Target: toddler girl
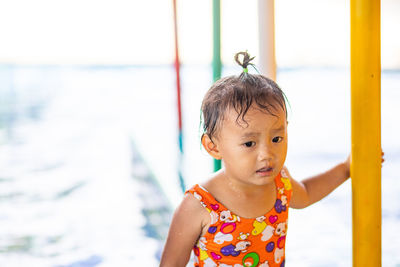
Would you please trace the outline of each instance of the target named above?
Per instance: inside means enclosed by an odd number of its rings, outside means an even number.
[[[196,185],[186,192],[184,199],[174,214],[161,260],[161,266],[186,266],[192,249],[195,255],[194,266],[219,266],[228,267],[251,266],[285,266],[285,240],[288,221],[288,208],[304,208],[320,200],[349,178],[349,158],[326,172],[299,182],[292,178],[286,166],[284,166],[287,152],[287,111],[284,94],[275,82],[261,75],[249,74],[247,68],[252,59],[245,51],[235,55],[235,59],[243,68],[243,72],[238,76],[229,76],[215,82],[204,97],[202,105],[204,132],[201,141],[204,148],[212,157],[223,161],[223,169],[213,174],[209,180],[200,185]]]

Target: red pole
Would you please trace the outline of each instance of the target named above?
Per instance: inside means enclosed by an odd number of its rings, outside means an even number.
[[[173,4],[174,22],[174,28],[175,48],[175,67],[176,75],[177,95],[178,115],[178,126],[180,131],[182,128],[182,124],[181,103],[181,96],[180,75],[180,64],[179,55],[178,40],[178,36],[177,15],[177,7],[176,0],[173,0]]]
[[[175,68],[176,76],[177,98],[178,121],[179,136],[178,138],[179,138],[180,160],[179,164],[182,165],[183,151],[183,140],[182,119],[181,96],[180,72],[179,50],[178,45],[178,37],[177,14],[177,5],[176,0],[173,0],[173,4],[174,26],[175,49]],[[179,179],[181,188],[185,193],[185,186],[184,181],[181,170],[181,166],[179,166]]]

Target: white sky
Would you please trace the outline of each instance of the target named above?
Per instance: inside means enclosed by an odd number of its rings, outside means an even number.
[[[172,8],[172,0],[112,0],[0,0],[0,63],[101,64],[167,64],[173,62],[174,54]],[[278,66],[318,65],[331,66],[349,66],[350,35],[349,28],[349,0],[302,0],[275,0],[276,19],[276,55]],[[210,63],[212,55],[212,1],[178,0],[180,48],[182,63]],[[231,62],[234,52],[246,49],[253,55],[258,54],[257,0],[222,0],[222,56],[224,62]],[[382,0],[382,68],[400,68],[400,40],[398,32],[400,24],[400,2],[395,0]]]

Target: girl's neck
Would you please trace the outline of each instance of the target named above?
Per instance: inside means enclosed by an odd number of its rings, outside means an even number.
[[[264,185],[256,185],[242,182],[238,180],[232,178],[227,174],[225,169],[221,169],[219,172],[219,175],[222,183],[233,193],[243,197],[250,198],[256,197],[260,194],[264,194],[266,189],[270,188],[271,186],[275,187],[274,182]]]

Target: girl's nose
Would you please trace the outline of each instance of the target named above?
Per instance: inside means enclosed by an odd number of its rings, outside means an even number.
[[[267,160],[267,161],[272,159],[273,157],[272,151],[269,147],[265,146],[264,146],[262,147],[261,147],[259,152],[258,155],[258,160],[261,161]]]

